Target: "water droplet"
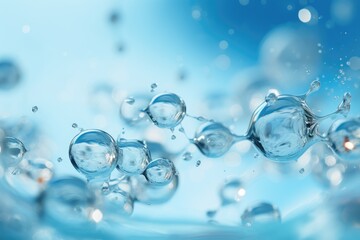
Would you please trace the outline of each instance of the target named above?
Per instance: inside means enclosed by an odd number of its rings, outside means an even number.
[[[259,154],[257,153],[255,153],[254,156],[255,159],[259,157]]]
[[[277,99],[278,98],[276,94],[272,92],[270,92],[265,98],[266,103],[269,105],[275,104],[274,103]]]
[[[77,123],[73,123],[72,126],[72,128],[78,128],[78,127]]]
[[[275,208],[271,204],[262,202],[264,203],[261,203],[257,204],[254,206],[246,209],[242,215],[241,218],[243,224],[247,226],[251,226],[255,224],[272,222],[271,223],[282,221],[281,220],[281,218],[279,210]]]
[[[33,114],[34,113],[38,111],[38,107],[37,106],[33,106],[32,109]]]
[[[155,90],[158,86],[156,83],[152,83],[151,86],[151,92],[154,92]]]
[[[135,99],[133,97],[129,97],[124,100],[125,102],[126,103],[130,105],[133,105],[135,103]]]
[[[21,76],[20,70],[16,64],[12,61],[8,60],[0,60],[0,89],[4,90],[8,90],[13,88],[20,82]]]
[[[60,157],[58,157],[57,160],[59,163],[63,161],[64,160]]]
[[[245,190],[242,182],[238,179],[234,179],[225,183],[221,188],[219,193],[221,201],[222,206],[235,203],[240,201],[246,194],[246,190]]]
[[[122,135],[126,134],[125,133],[125,128],[122,128]]]
[[[189,152],[185,152],[182,157],[183,160],[186,161],[190,161],[192,158],[192,154]]]
[[[173,134],[171,137],[171,140],[175,140],[176,138],[175,134],[174,136]]]
[[[300,174],[303,174],[305,172],[304,168],[301,168],[299,171]]]
[[[217,214],[217,210],[210,210],[206,212],[206,214],[208,218],[212,218]]]
[[[6,137],[0,141],[0,156],[2,164],[5,168],[17,166],[22,160],[26,151],[24,144],[18,139],[13,137]]]
[[[201,165],[201,161],[199,160],[197,161],[195,166],[198,167]]]
[[[175,175],[176,171],[174,164],[170,160],[163,158],[159,158],[150,162],[146,168],[144,174],[147,180],[150,184],[159,185],[166,185],[170,183]]]

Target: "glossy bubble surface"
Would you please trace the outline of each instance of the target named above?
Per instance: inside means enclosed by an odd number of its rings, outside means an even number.
[[[241,217],[242,222],[244,225],[251,226],[254,224],[273,222],[277,222],[281,221],[281,218],[279,210],[275,208],[272,204],[264,202],[255,205],[246,209],[243,213]]]
[[[26,151],[24,144],[18,139],[13,137],[6,137],[1,141],[0,150],[0,154],[1,164],[2,164],[6,167],[12,167],[18,165],[21,161]]]
[[[150,162],[147,167],[144,173],[144,175],[149,183],[151,184],[158,185],[165,185],[171,182],[176,173],[176,170],[173,163],[169,160],[164,158],[159,158]]]
[[[118,145],[119,153],[117,167],[118,170],[128,175],[135,175],[142,174],[146,168],[151,159],[149,151],[146,145],[142,142],[137,140],[133,140],[119,139],[117,143]]]

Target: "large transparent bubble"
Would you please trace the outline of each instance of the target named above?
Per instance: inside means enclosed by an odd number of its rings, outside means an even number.
[[[12,61],[8,60],[0,60],[0,89],[7,90],[12,88],[16,86],[19,82],[21,78],[21,74],[19,69],[17,65]]]

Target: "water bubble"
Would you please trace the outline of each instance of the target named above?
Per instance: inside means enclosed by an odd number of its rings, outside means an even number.
[[[38,107],[37,106],[33,106],[32,109],[33,114],[34,113],[38,111]]]
[[[265,97],[265,101],[268,105],[272,105],[277,99],[277,95],[274,93],[270,93]]]
[[[171,140],[175,140],[176,138],[175,134],[174,136],[173,134],[171,137]]]
[[[148,115],[153,123],[157,126],[161,128],[175,128],[182,121],[186,114],[186,106],[184,101],[180,97],[175,94],[171,93],[163,93],[157,95],[153,97],[145,111]]]
[[[351,103],[351,99],[352,97],[350,93],[346,92],[343,97],[343,99],[339,106],[338,107],[338,112],[342,114],[346,117],[348,113],[350,110]]]
[[[59,224],[74,227],[79,227],[82,225],[89,223],[89,217],[93,211],[96,200],[95,194],[89,190],[86,183],[79,178],[71,177],[67,177],[51,181],[41,198],[43,217],[50,222],[52,222],[57,225]]]
[[[210,210],[206,212],[206,214],[208,218],[212,218],[217,214],[217,210]]]
[[[130,194],[120,189],[117,189],[113,190],[105,196],[105,197],[107,201],[106,203],[108,208],[112,213],[130,215],[132,214],[134,206],[134,202],[132,198],[131,199]]]
[[[202,125],[197,131],[193,140],[192,141],[204,155],[208,157],[213,158],[219,157],[225,154],[231,147],[234,143],[234,136],[229,129],[224,126],[220,123],[214,122],[209,122]]]
[[[72,126],[72,128],[78,128],[78,124],[77,123],[73,123]]]
[[[147,147],[143,142],[137,140],[133,140],[119,139],[117,145],[118,143],[119,154],[117,166],[118,170],[128,175],[135,175],[142,174],[145,170],[147,166],[151,159],[150,153]]]
[[[151,98],[150,96],[146,95],[138,94],[131,98],[126,98],[126,99],[122,101],[120,108],[120,116],[123,121],[127,124],[131,126],[137,125],[138,127],[141,123],[145,123],[147,118],[146,117],[146,113],[144,113],[143,109],[146,108]]]
[[[264,202],[263,202],[246,209],[243,213],[241,217],[242,223],[247,226],[251,226],[255,224],[270,222],[280,222],[281,218],[279,210],[275,208],[272,204]]]
[[[199,160],[198,159],[195,166],[198,167],[201,165],[201,161]]]
[[[304,168],[301,168],[299,171],[300,174],[303,174],[305,172]]]
[[[150,162],[146,168],[144,175],[149,183],[151,184],[158,185],[165,185],[171,182],[174,176],[175,176],[176,170],[174,164],[170,160],[163,158],[159,158]]]
[[[60,157],[58,157],[57,160],[59,163],[63,161],[64,160]]]
[[[221,188],[219,192],[220,197],[222,206],[235,203],[240,201],[246,194],[246,190],[244,188],[243,184],[240,180],[236,179],[232,179],[234,180],[227,181]]]
[[[118,155],[116,144],[113,138],[109,134],[105,132],[100,130],[93,129],[91,130],[86,130],[80,133],[74,137],[70,144],[69,149],[69,155],[71,162],[76,170],[83,174],[90,180],[95,178],[100,179],[104,179],[108,178],[113,169],[115,168],[117,163]]]
[[[13,167],[19,164],[23,158],[23,157],[26,152],[25,146],[24,145],[19,139],[12,137],[5,137],[0,143],[0,157],[1,163],[5,168],[9,167]]]
[[[135,99],[133,97],[129,97],[125,99],[124,102],[130,105],[133,105],[135,103]]]
[[[186,161],[190,161],[192,158],[192,154],[189,152],[185,152],[182,157],[183,160]]]
[[[151,86],[151,92],[154,92],[155,90],[158,86],[156,83],[152,83]]]
[[[19,69],[17,65],[13,62],[9,60],[0,60],[0,89],[5,90],[7,90],[13,88],[20,82],[21,74]]]
[[[349,119],[342,119],[335,122],[333,124],[330,128],[328,134],[328,138],[329,144],[334,153],[342,159],[348,161],[356,161],[356,160],[360,161],[360,118],[351,118]]]

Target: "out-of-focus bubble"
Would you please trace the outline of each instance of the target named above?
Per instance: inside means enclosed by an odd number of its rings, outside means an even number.
[[[131,177],[131,183],[133,187],[134,195],[136,201],[147,204],[161,204],[166,202],[172,198],[176,191],[178,187],[178,181],[179,183],[178,174],[172,178],[171,182],[166,185],[162,186],[151,184],[142,176],[137,176]]]
[[[83,180],[73,177],[67,177],[55,180],[50,183],[41,198],[43,218],[60,226],[66,225],[64,226],[75,228],[82,227],[90,222],[92,210],[93,210],[96,202],[96,198],[94,193],[88,189],[87,184]]]
[[[131,97],[125,98],[122,102],[120,108],[120,116],[123,121],[130,126],[143,126],[146,122],[147,119],[146,114],[143,110],[147,107],[151,99],[151,95],[142,94],[138,94]]]
[[[356,71],[360,70],[360,57],[354,56],[350,58],[348,62],[348,64],[352,70]]]
[[[341,25],[345,25],[350,23],[353,20],[355,12],[354,10],[356,9],[354,5],[354,1],[352,0],[333,0],[331,6],[331,15],[333,19],[337,23]]]
[[[176,170],[174,164],[170,160],[162,158],[157,158],[159,159],[152,160],[148,165],[145,170],[144,175],[149,183],[152,184],[161,186],[166,185],[170,183],[174,177],[176,173]]]
[[[303,86],[316,77],[318,73],[318,69],[320,62],[320,54],[318,54],[317,44],[318,42],[317,34],[307,29],[306,30],[296,25],[292,26],[282,26],[275,29],[266,36],[261,47],[260,54],[261,63],[267,78],[283,87],[299,87]]]
[[[2,165],[6,168],[10,167],[14,167],[20,163],[26,151],[24,144],[18,139],[13,137],[5,137],[2,141],[0,138],[0,160]]]
[[[117,143],[118,144],[119,154],[118,158],[117,169],[127,175],[135,175],[142,174],[145,170],[147,166],[151,159],[150,153],[147,147],[143,142],[136,140],[119,139]]]
[[[89,181],[93,179],[108,179],[113,169],[116,167],[118,158],[118,153],[115,141],[109,134],[103,131],[94,129],[92,130],[86,130],[81,132],[77,135],[74,138],[71,142],[69,148],[69,156],[74,168],[87,177]]]
[[[246,195],[246,191],[243,186],[243,183],[238,179],[232,179],[234,180],[227,181],[221,188],[219,192],[220,197],[222,206],[238,202]]]
[[[5,179],[7,183],[15,193],[25,198],[29,199],[33,199],[38,196],[41,191],[44,190],[47,184],[52,178],[54,174],[53,166],[52,162],[42,158],[33,157],[29,156],[25,156],[24,160],[21,162],[16,170],[7,171],[5,175]]]
[[[127,183],[126,180],[119,180],[115,181],[110,181],[109,190],[104,195],[105,200],[106,200],[105,204],[107,209],[106,211],[110,214],[119,215],[117,214],[124,215],[131,215],[133,211],[134,207],[134,201],[130,194],[132,189],[130,183]]]
[[[170,128],[168,129],[175,128],[182,121],[186,114],[186,107],[185,103],[178,95],[171,93],[164,93],[154,96],[145,110],[148,115],[153,123],[157,126],[161,128]]]
[[[19,69],[17,65],[12,61],[2,59],[4,60],[0,60],[0,90],[8,90],[13,88],[19,83],[21,78],[21,74]]]
[[[342,119],[337,121],[333,124],[329,130],[328,134],[329,144],[335,153],[342,159],[346,161],[356,161],[360,162],[360,118],[351,118],[349,119]]]
[[[270,203],[262,202],[246,209],[243,213],[241,217],[242,223],[247,226],[250,226],[263,223],[267,223],[280,222],[281,220],[280,211],[271,204]]]

